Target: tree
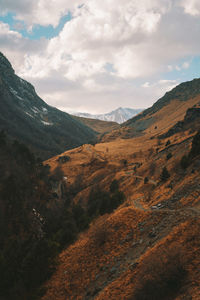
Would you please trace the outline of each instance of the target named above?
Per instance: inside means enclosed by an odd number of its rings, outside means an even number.
[[[160,177],[161,181],[167,181],[167,180],[170,176],[170,175],[166,167],[165,166],[162,170],[161,176]]]

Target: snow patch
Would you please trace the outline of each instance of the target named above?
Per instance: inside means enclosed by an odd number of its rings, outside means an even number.
[[[49,122],[43,121],[41,119],[41,122],[45,125],[50,126],[54,124]]]
[[[47,112],[49,111],[45,108],[43,107],[42,106],[42,111],[46,113]]]
[[[10,88],[10,92],[16,97],[20,100],[25,100],[19,96],[16,90],[14,90],[11,86]]]
[[[32,115],[27,112],[24,113],[26,114],[32,118],[34,118]]]
[[[34,107],[30,109],[36,114],[40,112],[38,108]]]

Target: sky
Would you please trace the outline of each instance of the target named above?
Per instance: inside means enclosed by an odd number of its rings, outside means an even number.
[[[93,113],[104,113],[120,107],[145,108],[150,106],[168,91],[181,82],[200,77],[200,0],[80,0],[0,0],[0,51],[9,59],[18,75],[33,84],[39,96],[49,104],[67,112],[75,111]]]

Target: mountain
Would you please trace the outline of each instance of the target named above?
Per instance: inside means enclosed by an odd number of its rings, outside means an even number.
[[[79,146],[84,143],[87,143],[94,140],[96,135],[94,131],[68,114],[48,105],[37,95],[33,86],[29,83],[16,75],[10,63],[2,53],[0,53],[0,129],[5,130],[12,139],[17,139],[25,143],[44,158],[63,152],[64,150]]]
[[[120,125],[118,123],[109,121],[103,121],[103,120],[87,118],[83,117],[73,116],[74,118],[83,123],[87,126],[94,130],[95,131],[100,134],[103,134],[109,132],[118,128],[119,128]]]
[[[200,79],[194,79],[194,80],[182,83],[177,86],[168,92],[151,106],[150,108],[146,109],[137,115],[122,124],[119,129],[114,130],[102,136],[101,140],[105,142],[119,138],[129,138],[143,135],[148,134],[150,138],[156,138],[159,134],[163,134],[172,127],[178,122],[183,120],[187,110],[194,107],[200,103]]]
[[[53,275],[46,285],[46,291],[41,300],[58,299],[71,299],[122,300],[160,299],[169,300],[200,299],[200,276],[198,268],[200,264],[200,240],[199,236],[200,224],[200,113],[200,94],[198,90],[199,80],[179,86],[171,93],[169,98],[159,102],[147,111],[146,116],[137,119],[145,126],[145,120],[152,118],[151,123],[147,121],[146,128],[139,127],[139,123],[134,123],[135,128],[122,126],[118,131],[119,137],[105,143],[96,143],[95,146],[87,145],[66,152],[61,155],[69,159],[61,165],[64,176],[68,176],[67,188],[73,193],[72,203],[80,205],[92,222],[87,230],[83,232],[73,244],[62,251],[59,256],[59,263]],[[60,157],[53,157],[46,162],[51,167],[52,173],[59,165]],[[126,129],[135,133],[134,137],[123,139]],[[83,214],[79,213],[80,222]],[[183,92],[178,94],[178,90]]]
[[[171,109],[169,117],[166,113],[165,115],[166,118],[171,117],[172,114],[176,114],[177,110],[182,118],[185,113],[185,108],[192,105],[192,98],[195,105],[198,100],[196,96],[200,95],[200,79],[194,79],[194,80],[182,83],[177,86],[170,91],[166,93],[163,97],[153,104],[153,106],[145,110],[137,116],[132,118],[123,124],[123,126],[127,126],[134,127],[138,131],[143,131],[151,125],[156,123],[160,118],[161,120],[160,114],[162,114],[162,111],[166,110],[167,108],[175,106],[177,109]]]
[[[136,115],[142,111],[142,109],[138,109],[126,108],[119,107],[119,108],[108,113],[104,114],[96,114],[96,115],[85,113],[73,113],[73,115],[86,118],[103,120],[106,121],[110,121],[115,122],[120,124],[126,121]]]
[[[173,300],[199,299],[200,276],[199,272],[200,258],[199,252],[200,246],[199,232],[200,226],[200,94],[198,90],[199,80],[178,86],[170,95],[157,103],[135,121],[134,126],[119,126],[118,138],[102,143],[86,144],[50,158],[42,164],[24,145],[16,141],[11,141],[0,131],[0,224],[0,242],[2,246],[0,250],[0,299],[26,299],[59,300],[64,299],[129,300],[154,299]]]

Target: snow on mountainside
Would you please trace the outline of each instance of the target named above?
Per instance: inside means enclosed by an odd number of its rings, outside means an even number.
[[[0,51],[0,131],[5,130],[10,138],[19,140],[27,145],[40,156],[43,158],[47,158],[56,154],[61,153],[67,149],[70,149],[92,141],[96,139],[96,134],[93,130],[74,118],[68,114],[48,105],[38,96],[33,86],[28,82],[17,76],[10,63],[4,55]]]
[[[120,124],[128,120],[142,111],[142,109],[140,109],[124,108],[120,107],[120,108],[105,114],[100,114],[92,115],[94,114],[74,112],[73,115],[86,118],[97,119],[105,121],[111,121],[116,122]]]

